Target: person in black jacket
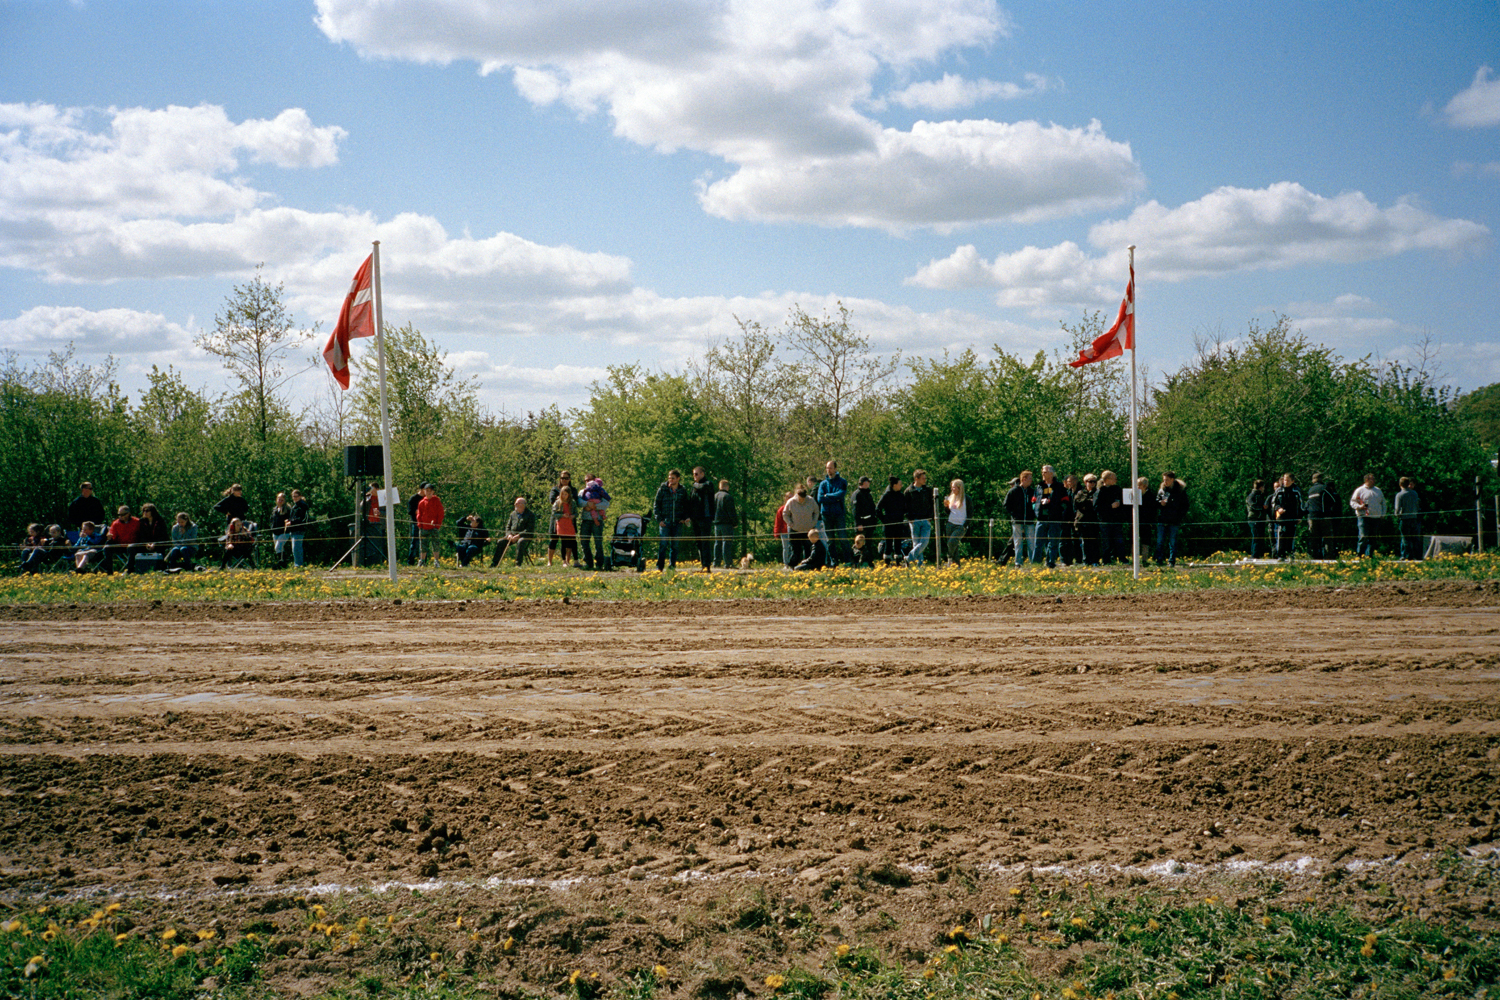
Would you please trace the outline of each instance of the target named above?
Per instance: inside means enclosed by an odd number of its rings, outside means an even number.
[[[808,531],[808,554],[793,567],[794,571],[805,571],[823,569],[827,564],[826,550],[824,545],[819,544],[820,537],[817,529]]]
[[[304,541],[307,525],[310,519],[310,505],[299,489],[292,489],[290,513],[287,525],[287,532],[294,566],[301,567],[305,565]]]
[[[872,482],[870,476],[861,476],[853,496],[854,506],[855,532],[865,535],[867,544],[871,544],[875,536],[875,530],[881,523],[875,498],[871,490]]]
[[[1124,525],[1130,521],[1130,508],[1123,503],[1123,488],[1119,485],[1115,472],[1105,469],[1101,474],[1095,506],[1100,529],[1100,560],[1105,564],[1126,560],[1131,552],[1124,542]]]
[[[1083,562],[1088,566],[1097,566],[1100,561],[1100,525],[1098,511],[1098,478],[1091,473],[1083,477],[1083,485],[1073,492],[1074,528]]]
[[[482,517],[476,512],[472,512],[460,522],[462,526],[457,546],[457,556],[460,567],[465,567],[476,557],[480,556],[489,539],[489,532],[484,526]]]
[[[1258,559],[1265,542],[1268,515],[1267,504],[1269,499],[1265,489],[1265,480],[1256,478],[1245,501],[1246,519],[1250,542],[1250,558]]]
[[[1268,510],[1271,515],[1275,538],[1274,557],[1280,559],[1291,559],[1296,532],[1303,513],[1303,502],[1300,491],[1296,488],[1294,475],[1286,472],[1281,479],[1268,504]]]
[[[713,561],[727,569],[734,569],[735,557],[735,536],[738,525],[738,516],[735,501],[730,491],[730,481],[722,478],[718,484],[718,491],[713,498],[714,514],[712,525],[714,540]]]
[[[879,550],[886,565],[899,564],[903,559],[903,544],[909,536],[905,521],[907,505],[900,477],[891,475],[888,480],[888,486],[879,499],[876,505],[877,514],[882,524],[882,539]]]
[[[911,548],[908,554],[908,563],[920,566],[924,564],[925,550],[930,540],[933,526],[934,507],[933,488],[927,484],[927,473],[920,468],[914,471],[912,485],[907,488],[904,495],[907,503],[906,515],[910,530]]]
[[[1343,505],[1329,483],[1325,483],[1323,472],[1314,472],[1311,478],[1311,484],[1305,498],[1305,508],[1308,520],[1307,544],[1309,557],[1313,559],[1327,558],[1326,540],[1331,534],[1335,518]]]
[[[1037,526],[1035,508],[1035,488],[1033,484],[1033,473],[1029,470],[1023,470],[1006,495],[1005,506],[1012,525],[1012,540],[1015,553],[1015,566],[1020,568],[1030,561],[1036,561]]]
[[[235,483],[222,493],[221,498],[211,509],[225,517],[226,521],[226,530],[229,521],[236,519],[244,520],[248,516],[249,502],[244,498],[242,484]]]
[[[663,571],[669,559],[671,566],[675,569],[677,542],[684,524],[691,524],[691,496],[681,483],[681,472],[672,468],[666,481],[660,485],[653,501],[653,516],[658,521],[659,535],[657,570]]]
[[[86,520],[100,525],[106,521],[104,504],[94,493],[92,482],[85,481],[80,484],[80,494],[70,502],[68,509],[68,525],[79,529]]]
[[[700,466],[693,469],[693,480],[689,487],[692,495],[691,512],[692,529],[696,541],[701,567],[704,572],[710,572],[713,559],[714,540],[712,527],[715,513],[716,484],[707,477],[705,469]]]
[[[1037,543],[1033,562],[1045,558],[1049,569],[1056,566],[1060,553],[1064,524],[1072,525],[1072,507],[1071,496],[1062,481],[1057,478],[1053,467],[1049,464],[1042,466],[1042,482],[1035,487],[1034,502],[1037,524]]]
[[[1188,498],[1185,485],[1178,480],[1174,472],[1169,471],[1164,474],[1156,496],[1156,542],[1155,559],[1159,566],[1168,563],[1174,567],[1177,555],[1179,529],[1185,518],[1188,507]]]

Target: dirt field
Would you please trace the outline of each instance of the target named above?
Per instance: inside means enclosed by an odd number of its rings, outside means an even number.
[[[1102,891],[1291,892],[1498,923],[1491,891],[1454,857],[1493,867],[1500,803],[1500,586],[1467,584],[1144,597],[825,603],[313,605],[0,609],[0,895],[13,902],[51,894],[123,897],[241,929],[291,933],[309,900],[337,900],[373,917],[410,904],[416,882],[434,916],[481,932],[442,944],[537,990],[584,963],[606,972],[663,962],[697,995],[728,995],[837,941],[867,942],[918,961],[943,927],[1009,906],[1008,888],[1027,881],[1041,894],[1088,880]],[[337,974],[334,957],[313,959],[288,937],[277,967],[289,983]]]

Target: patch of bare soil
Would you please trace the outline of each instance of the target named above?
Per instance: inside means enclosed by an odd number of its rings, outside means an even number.
[[[726,996],[791,963],[818,965],[834,942],[867,943],[919,962],[946,927],[1016,906],[1010,888],[1029,882],[1027,899],[1089,881],[1100,891],[1312,895],[1377,911],[1393,906],[1493,925],[1493,885],[1469,879],[1461,858],[1492,855],[1500,819],[1500,595],[1492,584],[1191,594],[1139,598],[589,604],[492,603],[0,609],[0,895],[14,903],[46,896],[122,896],[162,913],[283,935],[276,971],[288,984],[338,976],[346,966],[300,945],[313,901],[371,918],[422,911],[413,934],[522,990],[557,986],[581,963],[606,975],[662,963],[686,993]]]

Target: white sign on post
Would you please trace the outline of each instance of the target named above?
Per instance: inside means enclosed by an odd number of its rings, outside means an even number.
[[[1122,488],[1122,504],[1128,506],[1133,506],[1139,504],[1139,499],[1140,491],[1132,488]]]
[[[384,508],[390,505],[399,505],[401,502],[399,487],[393,487],[388,491],[383,489],[377,491],[377,503],[379,507]],[[390,504],[388,504],[387,497],[389,491],[392,495],[390,499]]]

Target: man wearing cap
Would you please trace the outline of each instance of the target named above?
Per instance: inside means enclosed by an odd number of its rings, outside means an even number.
[[[105,507],[94,493],[92,482],[85,481],[80,484],[80,494],[69,503],[68,510],[69,526],[79,528],[86,520],[100,525],[105,523]]]

